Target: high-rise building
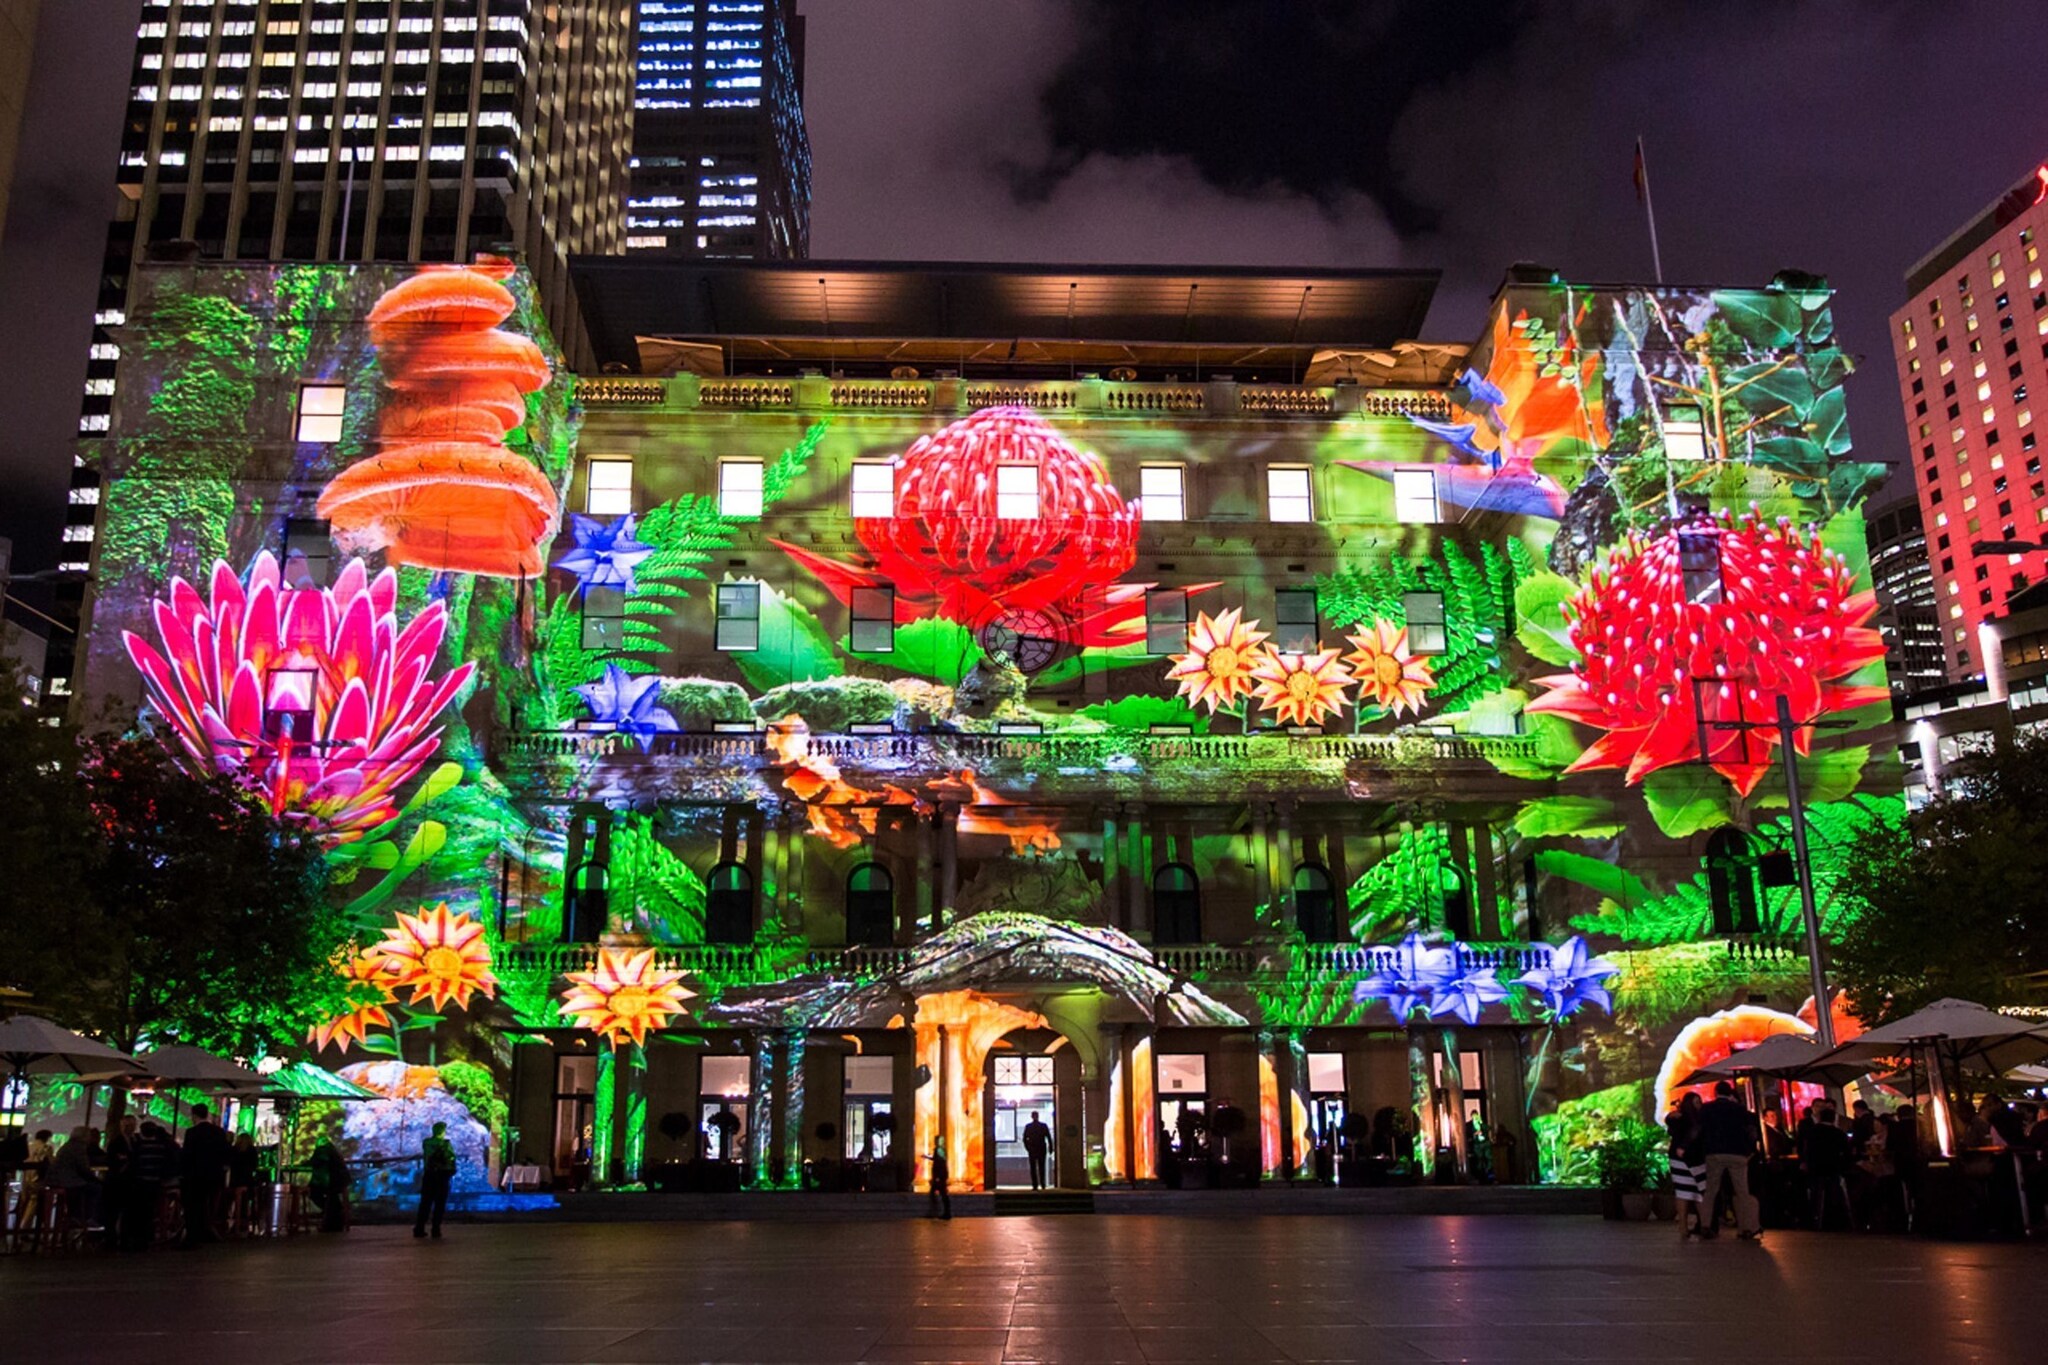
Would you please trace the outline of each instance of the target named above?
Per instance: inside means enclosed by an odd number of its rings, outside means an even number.
[[[1913,479],[1924,515],[1948,676],[1958,682],[1982,673],[1985,664],[1979,630],[2012,593],[2041,577],[2044,561],[2032,547],[2048,534],[2048,490],[2030,393],[2048,386],[2048,291],[2045,287],[2040,240],[2048,226],[2048,163],[2043,164],[1907,272],[1908,304],[1892,316],[1891,327],[1912,458]]]
[[[1867,536],[1873,586],[1880,603],[1876,624],[1885,640],[1891,687],[1895,695],[1916,693],[1946,683],[1942,632],[1921,512],[1917,501],[1904,498],[1866,510]]]
[[[621,0],[146,0],[139,25],[117,179],[117,217],[110,227],[78,430],[88,449],[75,464],[60,570],[89,570],[100,487],[89,444],[108,433],[132,264],[154,255],[266,261],[467,261],[480,252],[520,254],[527,260],[541,307],[573,363],[586,345],[566,267],[568,255],[620,250],[631,133],[631,12]],[[63,706],[72,689],[69,639],[60,632],[50,665],[49,704]],[[58,588],[58,615],[76,619],[84,590],[76,581]]]
[[[696,257],[801,258],[809,254],[810,152],[803,111],[803,21],[792,0],[637,0],[635,111],[632,182],[628,213],[627,250]]]

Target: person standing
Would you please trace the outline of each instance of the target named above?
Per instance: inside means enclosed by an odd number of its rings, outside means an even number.
[[[930,1165],[930,1189],[929,1216],[949,1221],[952,1215],[950,1200],[950,1172],[943,1139],[939,1139],[934,1145],[929,1157]]]
[[[321,1213],[321,1231],[328,1233],[347,1232],[349,1224],[349,1193],[351,1174],[347,1161],[331,1138],[323,1138],[309,1156],[307,1194]]]
[[[447,1123],[437,1122],[422,1147],[422,1169],[414,1237],[427,1237],[430,1215],[432,1238],[442,1237],[442,1225],[453,1180],[459,1164],[454,1145],[446,1136]]]
[[[231,1143],[224,1129],[212,1121],[210,1108],[202,1104],[192,1108],[193,1121],[187,1132],[180,1161],[180,1183],[188,1246],[217,1241],[220,1206],[225,1193]]]
[[[1715,1098],[1701,1109],[1699,1128],[1699,1150],[1704,1159],[1706,1182],[1702,1195],[1702,1209],[1712,1209],[1725,1178],[1732,1191],[1739,1236],[1745,1240],[1761,1240],[1757,1202],[1750,1192],[1749,1166],[1758,1144],[1757,1125],[1752,1115],[1737,1101],[1733,1084],[1722,1080],[1715,1085]],[[1715,1236],[1711,1228],[1702,1237]]]
[[[105,1165],[97,1145],[97,1130],[88,1126],[79,1126],[73,1129],[68,1140],[56,1150],[44,1178],[50,1189],[64,1192],[68,1200],[71,1220],[75,1226],[88,1231],[100,1225],[103,1178],[99,1169]]]
[[[148,1249],[156,1239],[159,1208],[164,1185],[177,1175],[180,1157],[179,1149],[164,1128],[153,1120],[142,1124],[135,1142],[127,1206],[122,1215],[122,1245],[125,1250],[138,1251]]]
[[[1050,1128],[1042,1122],[1037,1111],[1033,1111],[1029,1122],[1022,1131],[1021,1137],[1029,1162],[1031,1189],[1042,1190],[1047,1188],[1047,1166],[1053,1138]]]
[[[1701,1194],[1704,1182],[1704,1167],[1700,1149],[1700,1116],[1704,1107],[1696,1091],[1688,1091],[1665,1121],[1669,1139],[1669,1166],[1675,1194],[1679,1204],[1682,1239],[1708,1236],[1707,1220],[1702,1216]]]
[[[107,1241],[116,1248],[126,1245],[125,1222],[133,1205],[134,1164],[140,1133],[140,1122],[136,1115],[128,1114],[123,1116],[104,1144],[108,1165],[105,1181]]]

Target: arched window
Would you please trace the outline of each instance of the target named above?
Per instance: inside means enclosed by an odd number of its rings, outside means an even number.
[[[1756,863],[1749,837],[1740,830],[1723,828],[1710,835],[1706,845],[1705,858],[1713,932],[1719,935],[1759,932],[1760,920],[1756,883]]]
[[[716,944],[743,944],[752,942],[754,934],[752,878],[745,867],[735,862],[724,862],[714,866],[707,877],[706,940]]]
[[[1154,875],[1152,885],[1154,940],[1160,943],[1191,943],[1200,941],[1202,934],[1199,884],[1193,869],[1182,863],[1170,863],[1159,868]]]
[[[878,947],[891,945],[894,936],[895,900],[893,879],[885,867],[870,861],[855,867],[848,876],[846,898],[846,941],[851,945]]]
[[[1296,923],[1308,942],[1328,944],[1342,939],[1332,879],[1326,869],[1316,864],[1302,864],[1295,869],[1292,885]]]
[[[1473,902],[1465,871],[1448,862],[1439,864],[1439,872],[1444,928],[1455,939],[1468,941],[1473,931]]]

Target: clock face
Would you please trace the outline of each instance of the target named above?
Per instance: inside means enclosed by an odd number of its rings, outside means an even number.
[[[1062,632],[1060,623],[1052,614],[1034,609],[1010,609],[982,628],[978,638],[984,653],[992,656],[1001,650],[1025,675],[1036,674],[1051,665],[1060,653]]]

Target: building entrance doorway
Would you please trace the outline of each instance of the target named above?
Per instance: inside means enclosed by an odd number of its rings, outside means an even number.
[[[1027,1130],[1035,1118],[1055,1136],[1059,1130],[1054,1057],[1050,1055],[999,1055],[991,1060],[991,1119],[994,1185],[996,1189],[1033,1188]],[[1047,1187],[1058,1186],[1056,1139],[1047,1146],[1044,1182]]]

